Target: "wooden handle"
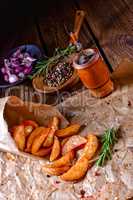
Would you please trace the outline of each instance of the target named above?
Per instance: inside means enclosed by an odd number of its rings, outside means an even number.
[[[78,40],[79,34],[83,21],[83,20],[85,16],[85,12],[82,10],[77,10],[76,13],[74,27],[74,31],[70,33],[70,43],[72,44],[76,44]]]
[[[74,29],[74,33],[78,40],[78,36],[83,22],[85,16],[85,12],[82,10],[77,10],[76,13],[75,20]]]

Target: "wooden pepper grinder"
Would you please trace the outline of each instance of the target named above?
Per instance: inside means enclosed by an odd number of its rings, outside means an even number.
[[[113,83],[110,78],[110,74],[108,68],[101,55],[100,54],[99,50],[97,48],[82,50],[82,46],[81,43],[78,42],[79,34],[85,15],[85,12],[82,10],[78,10],[76,13],[74,28],[74,31],[70,33],[70,43],[76,45],[81,51],[79,54],[77,54],[75,58],[73,63],[73,67],[76,69],[79,76],[84,85],[90,90],[93,96],[98,97],[104,97],[111,93],[114,89],[114,87]],[[84,56],[84,60],[83,58]]]
[[[83,50],[77,55],[76,56],[73,63],[74,68],[77,69],[78,74],[80,78],[83,83],[91,92],[93,96],[98,97],[104,97],[108,95],[114,90],[114,86],[113,83],[110,78],[110,74],[108,69],[106,65],[97,48],[92,48],[94,49],[89,49]]]

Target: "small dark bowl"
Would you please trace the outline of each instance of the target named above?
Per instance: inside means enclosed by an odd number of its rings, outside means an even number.
[[[7,57],[7,59],[16,51],[18,50],[16,49],[20,49],[24,51],[29,53],[30,55],[38,60],[38,59],[42,58],[43,54],[44,55],[42,50],[36,45],[35,45],[29,44],[31,45],[23,45],[18,47],[11,50],[3,60],[3,66],[4,64],[4,59],[6,59]],[[2,71],[1,73],[1,68],[3,67],[1,64],[0,69],[0,88],[5,88],[14,86],[23,82],[27,77],[26,75],[23,79],[21,79],[19,80],[14,83],[9,83],[4,80],[4,77]],[[34,68],[34,63],[32,67]]]

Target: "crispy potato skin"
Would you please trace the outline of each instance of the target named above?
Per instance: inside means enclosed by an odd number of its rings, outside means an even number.
[[[13,137],[17,146],[19,150],[24,151],[25,145],[26,140],[24,130],[24,126],[22,125],[18,125],[20,126],[16,126],[13,133]]]
[[[31,147],[33,142],[37,135],[38,136],[41,132],[42,131],[46,129],[43,127],[38,127],[35,129],[34,130],[29,136],[27,140],[27,146],[25,147],[27,147],[25,151],[28,152],[32,151],[31,150]]]
[[[44,166],[42,169],[43,171],[44,172],[50,175],[54,175],[58,176],[62,174],[68,170],[69,170],[70,166],[63,166],[59,168],[48,168]]]
[[[34,128],[31,126],[25,126],[24,128],[25,136],[28,137],[32,132]]]
[[[85,157],[83,157],[79,159],[75,164],[75,165],[72,166],[67,172],[60,176],[61,179],[65,181],[74,181],[80,179],[84,177],[87,171],[89,166],[89,162],[87,158]]]
[[[80,128],[80,125],[78,124],[74,124],[70,126],[69,126],[66,128],[59,130],[56,131],[56,136],[59,137],[63,138],[77,134]]]
[[[38,126],[38,125],[35,121],[31,120],[26,120],[22,122],[22,125],[27,126],[32,126],[33,128],[37,128]]]
[[[49,147],[53,144],[54,140],[54,135],[55,131],[52,131],[54,130],[49,128],[49,132],[47,137],[43,144],[43,147]]]
[[[49,155],[50,151],[51,153],[52,147],[48,147],[50,148],[42,148],[38,151],[32,154],[36,156],[44,157],[48,155]]]
[[[57,160],[57,158],[60,154],[60,149],[61,151],[59,139],[55,136],[54,137],[54,145],[53,143],[52,151],[50,157],[50,161],[54,161],[56,158]]]
[[[46,138],[48,134],[49,130],[48,128],[44,128],[39,134],[39,135],[36,136],[34,140],[32,145],[31,152],[33,154],[37,152],[37,150],[38,152],[40,148]]]
[[[57,117],[53,117],[53,119],[51,127],[54,131],[58,130],[59,120]]]
[[[91,165],[89,162],[90,159],[92,159],[96,152],[98,148],[98,140],[96,136],[91,134],[92,135],[88,135],[87,140],[87,142],[83,151],[83,154],[82,154],[80,159],[65,173],[62,176],[61,174],[61,179],[65,181],[73,181],[78,180],[84,177],[88,169]]]
[[[58,130],[59,120],[57,117],[53,117],[52,123],[49,129],[49,133],[48,136],[45,141],[43,145],[43,147],[49,147],[53,144],[54,140],[54,135],[56,130]]]
[[[68,165],[71,165],[73,160],[75,156],[75,155],[74,151],[72,151],[68,152],[68,153],[57,160],[56,160],[49,164],[45,165],[45,167],[50,168],[57,168]]]
[[[89,136],[88,134],[87,141],[87,142],[84,149],[82,157],[83,156],[84,156],[89,160],[93,158],[98,148],[99,143],[97,137],[94,135],[90,134]]]

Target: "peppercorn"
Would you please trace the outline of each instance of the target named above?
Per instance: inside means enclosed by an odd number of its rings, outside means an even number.
[[[47,73],[46,76],[45,80],[44,80],[47,85],[51,87],[56,87],[61,85],[67,81],[73,74],[74,70],[72,67],[72,64],[64,62],[62,63],[58,63],[58,65],[56,66]]]

